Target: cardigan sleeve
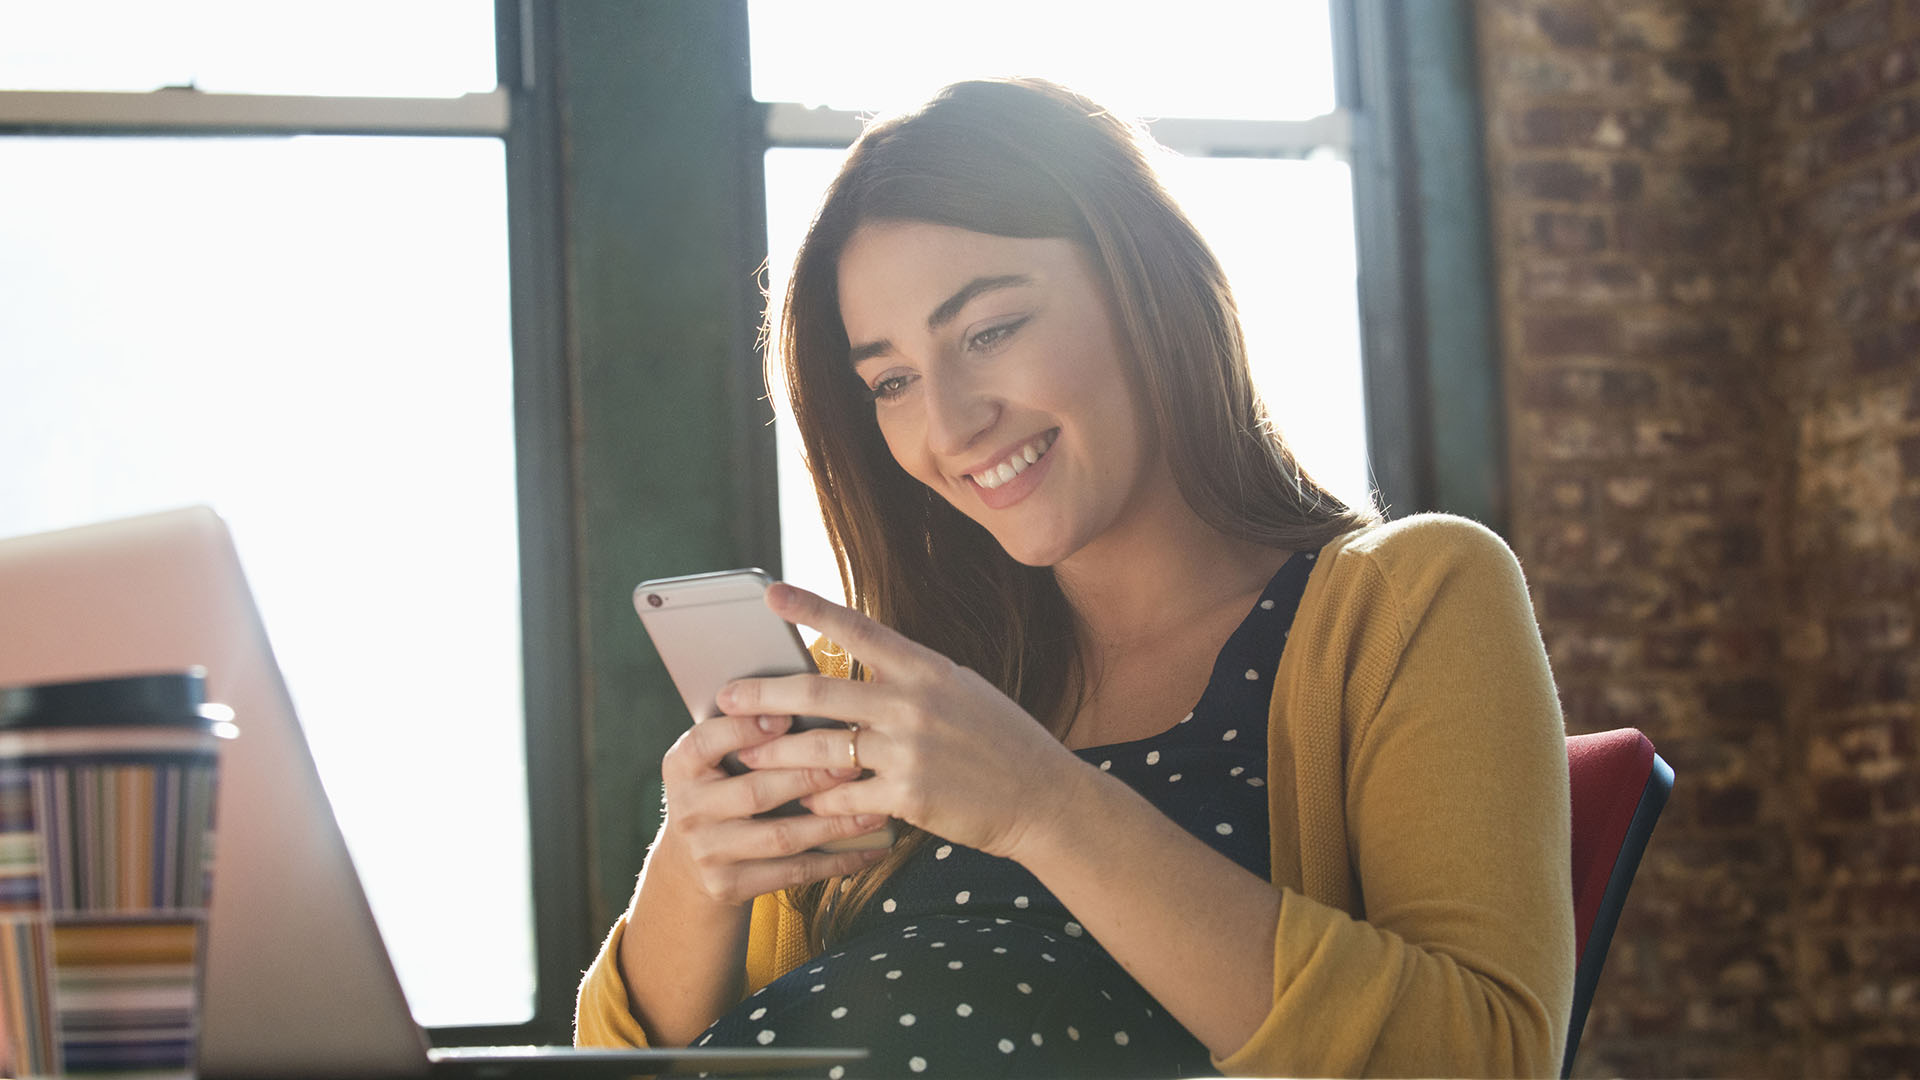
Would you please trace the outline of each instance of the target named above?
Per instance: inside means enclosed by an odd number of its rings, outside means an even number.
[[[629,1008],[626,985],[617,961],[628,918],[623,914],[615,923],[577,990],[574,1045],[585,1047],[647,1047],[646,1033]],[[805,934],[799,916],[782,893],[769,893],[756,898],[750,915],[744,989],[752,993],[795,966],[806,957]]]
[[[1218,1064],[1229,1073],[1340,1075],[1555,1075],[1570,1010],[1574,956],[1570,875],[1570,818],[1564,731],[1550,672],[1518,563],[1497,536],[1461,519],[1429,518],[1396,523],[1333,554],[1313,621],[1296,628],[1308,636],[1286,683],[1284,730],[1294,753],[1304,893],[1284,891],[1277,924],[1272,1010],[1248,1043]],[[1320,881],[1338,881],[1331,898],[1313,895],[1317,861]]]
[[[617,961],[627,922],[625,913],[615,923],[577,989],[574,1045],[585,1047],[647,1047],[646,1034],[628,1005],[627,987]],[[751,993],[798,965],[808,954],[803,920],[784,893],[768,893],[754,899],[749,921],[744,987]],[[810,648],[821,671],[835,677],[847,677],[849,659],[822,639]]]

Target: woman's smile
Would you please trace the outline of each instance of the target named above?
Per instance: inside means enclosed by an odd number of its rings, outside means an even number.
[[[1001,509],[1013,504],[1037,487],[1050,462],[1047,454],[1060,433],[1056,427],[1024,443],[1011,453],[978,469],[963,474],[983,503],[992,509]]]
[[[986,528],[1012,557],[1031,566],[1056,565],[1135,517],[1144,487],[1158,479],[1104,284],[1081,247],[1068,239],[1003,237],[921,222],[876,222],[857,229],[841,257],[838,292],[854,370],[874,401],[875,421],[899,466]]]

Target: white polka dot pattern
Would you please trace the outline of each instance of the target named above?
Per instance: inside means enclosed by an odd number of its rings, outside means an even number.
[[[1209,1070],[1207,1049],[1154,1004],[1045,887],[1016,865],[935,836],[888,880],[885,894],[853,914],[841,946],[761,990],[698,1039],[700,1045],[742,1045],[858,1045],[872,1052],[869,1064],[839,1071],[840,1080],[849,1075],[1199,1075]],[[1293,560],[1294,572],[1277,576],[1218,656],[1205,692],[1177,723],[1145,738],[1075,753],[1146,796],[1174,821],[1250,870],[1265,873],[1266,848],[1266,721],[1282,642],[1309,560]]]

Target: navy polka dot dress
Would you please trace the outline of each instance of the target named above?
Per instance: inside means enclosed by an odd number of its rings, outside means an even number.
[[[1206,1048],[1148,995],[1038,881],[1016,863],[931,837],[922,849],[895,873],[831,948],[745,999],[694,1042],[701,1046],[858,1046],[873,1054],[864,1064],[794,1074],[831,1077],[1215,1076]],[[1274,673],[1314,557],[1306,552],[1285,563],[1221,651],[1202,697],[1185,717],[1169,717],[1167,730],[1146,739],[1075,751],[1081,758],[1128,783],[1184,828],[1261,878],[1269,878],[1266,729]]]

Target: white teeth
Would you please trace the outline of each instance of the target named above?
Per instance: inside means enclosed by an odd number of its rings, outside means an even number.
[[[974,476],[975,481],[984,489],[991,490],[1000,487],[1024,471],[1050,448],[1056,434],[1050,433],[1031,441],[1017,450],[1004,462],[994,467],[989,468]]]

